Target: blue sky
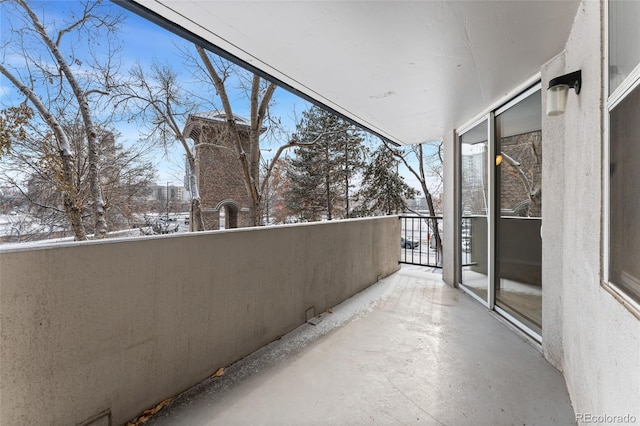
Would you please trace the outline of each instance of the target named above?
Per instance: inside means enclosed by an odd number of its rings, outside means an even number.
[[[126,74],[129,68],[138,62],[143,65],[150,64],[155,60],[171,64],[180,74],[182,83],[187,87],[198,87],[189,70],[185,68],[178,46],[190,46],[187,42],[168,31],[110,2],[104,2],[102,7],[125,13],[126,18],[118,35],[123,45],[120,53],[121,65],[120,72]],[[165,155],[161,149],[156,152],[154,163],[158,170],[157,182],[161,184],[170,183],[176,185],[182,185],[184,174],[184,152],[181,146],[176,142]],[[310,106],[306,101],[278,87],[275,93],[271,111],[272,115],[280,118],[284,126],[291,132],[295,127],[294,114],[299,115]],[[79,6],[77,1],[58,0],[33,3],[43,21],[59,20]],[[121,122],[116,125],[122,137],[117,141],[126,145],[137,143],[140,137],[139,124]],[[235,114],[248,118],[248,109],[246,96],[230,84],[228,88]],[[4,78],[0,77],[0,94],[3,98],[0,107],[5,106],[17,98],[17,92]],[[286,142],[286,134],[282,134],[279,140],[263,140],[263,155],[268,159],[271,155],[269,149],[276,148]],[[419,185],[416,179],[401,167],[400,172],[405,178],[408,184],[419,190]],[[4,40],[9,27],[6,16],[0,16],[1,33]],[[211,106],[202,108],[209,111]]]
[[[127,18],[122,33],[122,38],[128,41],[124,44],[123,56],[124,62],[134,63],[138,61],[149,64],[154,60],[166,61],[173,64],[181,72],[185,85],[196,84],[189,72],[183,68],[178,46],[191,46],[187,42],[170,32],[136,15],[125,10]],[[295,127],[294,114],[299,114],[309,107],[308,103],[300,98],[278,87],[274,94],[273,101],[270,111],[272,115],[280,118],[287,129],[292,132]],[[176,144],[175,149],[170,151],[167,156],[158,157],[159,174],[158,181],[164,183],[168,181],[177,184],[181,183],[184,172],[183,150]],[[249,112],[247,99],[242,91],[236,90],[231,83],[228,87],[230,97],[235,114],[248,118]],[[263,142],[263,154],[266,158],[270,156],[268,149],[280,146],[286,140],[268,140]],[[136,137],[136,130],[131,126],[127,136],[132,139]],[[120,7],[112,5],[115,9]]]
[[[198,83],[184,66],[179,47],[190,47],[190,44],[168,31],[110,2],[104,2],[101,7],[124,13],[126,17],[118,34],[122,44],[119,56],[121,62],[120,73],[125,74],[134,64],[150,65],[154,60],[170,64],[180,73],[181,83],[184,87],[193,89],[198,87]],[[184,152],[182,147],[176,142],[165,155],[162,149],[157,151],[154,163],[158,169],[158,182],[179,185],[183,182],[184,172]],[[294,111],[299,114],[309,106],[307,102],[279,88],[275,91],[271,114],[280,118],[284,126],[291,131],[295,127]],[[33,2],[33,8],[44,23],[61,22],[80,6],[77,1],[59,1]],[[116,126],[121,135],[119,142],[127,145],[137,143],[140,137],[139,123],[122,121]],[[248,118],[248,102],[243,92],[235,88],[233,84],[228,84],[229,94],[235,114]],[[0,77],[1,108],[25,99],[4,77]],[[3,41],[9,39],[8,33],[11,25],[20,25],[0,8],[0,29]],[[3,62],[20,66],[21,59],[15,55],[4,55]],[[263,142],[267,150],[285,142],[273,140]],[[212,106],[203,106],[203,110],[210,110]],[[69,45],[62,44],[63,50],[68,49]],[[264,156],[269,157],[269,151],[264,151]],[[68,36],[70,44],[75,40]],[[73,47],[81,49],[79,44]]]

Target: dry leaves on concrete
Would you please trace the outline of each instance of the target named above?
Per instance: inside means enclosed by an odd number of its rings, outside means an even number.
[[[135,419],[128,422],[125,426],[139,426],[144,423],[148,421],[152,416],[162,409],[176,397],[172,397],[164,400],[152,408],[144,411],[140,416]]]
[[[222,376],[224,373],[224,369],[225,368],[221,367],[210,377],[213,378],[214,378]]]
[[[172,401],[176,398],[175,396],[166,399],[161,402],[152,408],[146,410],[139,416],[133,420],[129,421],[125,426],[139,426],[151,419],[151,417],[161,410]],[[222,376],[225,370],[222,366],[210,378],[216,378]]]

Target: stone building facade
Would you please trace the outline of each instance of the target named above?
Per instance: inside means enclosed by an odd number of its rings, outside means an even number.
[[[251,226],[250,213],[250,202],[240,161],[238,159],[234,143],[230,137],[225,114],[217,111],[189,115],[183,134],[194,141],[196,161],[196,177],[200,194],[202,213],[205,229],[210,230]],[[248,150],[249,132],[249,122],[241,117],[234,116],[235,121],[243,142],[245,150]]]

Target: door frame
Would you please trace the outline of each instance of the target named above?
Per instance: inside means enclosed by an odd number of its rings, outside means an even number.
[[[499,279],[497,267],[497,243],[498,221],[500,217],[500,209],[497,205],[497,168],[495,163],[497,142],[496,137],[495,121],[496,117],[518,104],[536,92],[542,90],[541,80],[539,80],[501,105],[467,123],[456,131],[456,143],[460,146],[462,136],[470,130],[483,122],[487,122],[487,161],[485,165],[487,173],[487,204],[488,208],[487,215],[487,299],[485,300],[466,287],[463,282],[462,226],[462,151],[458,149],[457,167],[458,171],[457,183],[458,187],[458,216],[457,220],[458,232],[458,238],[456,243],[458,252],[458,263],[456,267],[458,271],[458,287],[464,292],[488,308],[506,319],[539,343],[543,337],[508,312],[496,305],[496,289]],[[543,114],[542,108],[539,113]]]

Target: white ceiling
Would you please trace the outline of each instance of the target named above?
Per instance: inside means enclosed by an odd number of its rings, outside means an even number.
[[[540,67],[564,48],[578,5],[578,0],[555,1],[237,1],[135,0],[141,5],[183,28],[396,143],[409,144],[438,139],[446,132],[465,123],[539,72]]]

